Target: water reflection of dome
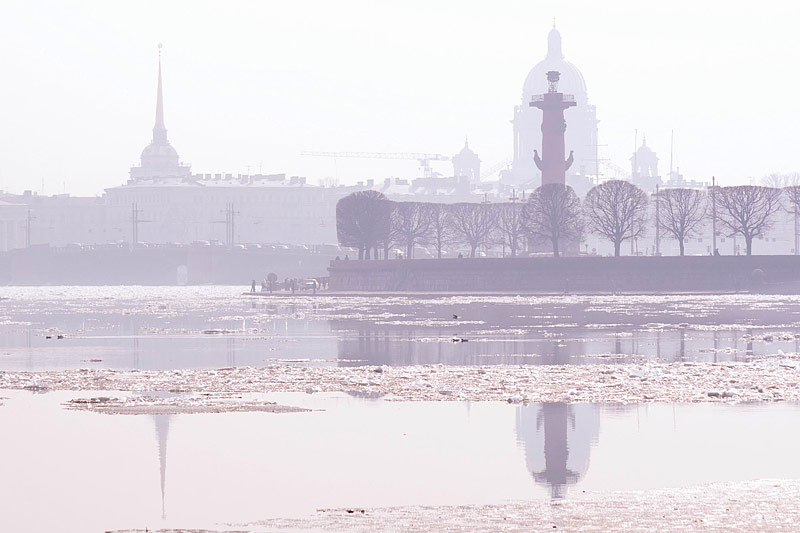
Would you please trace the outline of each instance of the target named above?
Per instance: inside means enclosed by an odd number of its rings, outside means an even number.
[[[552,498],[561,498],[565,496],[567,486],[577,483],[586,473],[589,467],[591,448],[598,440],[600,421],[599,406],[590,404],[544,403],[517,407],[516,420],[517,443],[524,448],[527,469],[537,483],[548,487]]]

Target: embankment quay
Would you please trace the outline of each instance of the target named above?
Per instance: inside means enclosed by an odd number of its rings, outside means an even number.
[[[259,283],[270,273],[275,273],[279,280],[286,278],[305,278],[323,276],[334,254],[308,250],[246,250],[223,247],[186,247],[108,248],[81,249],[37,247],[0,253],[0,284],[11,285],[145,285],[213,284],[249,286],[253,278]]]
[[[446,259],[437,260],[333,261],[328,269],[330,290],[337,292],[357,291],[386,292],[507,292],[533,293],[652,292],[719,292],[746,291],[791,294],[800,293],[800,256],[765,255],[760,256],[622,257],[565,257]]]

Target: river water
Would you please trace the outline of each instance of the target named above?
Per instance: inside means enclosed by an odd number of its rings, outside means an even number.
[[[0,391],[0,503],[0,531],[90,531],[121,528],[218,527],[276,517],[306,516],[319,508],[481,504],[582,497],[583,491],[641,490],[771,478],[800,479],[800,461],[795,460],[799,406],[791,404],[687,405],[530,404],[522,406],[488,402],[395,402],[337,394],[293,394],[251,395],[288,405],[311,408],[312,412],[166,415],[112,415],[65,410],[63,402],[100,393]],[[269,299],[242,297],[237,287],[161,288],[127,287],[0,288],[0,371],[42,371],[77,368],[172,369],[270,365],[561,364],[653,360],[742,361],[772,353],[798,351],[800,297],[727,295],[720,296],[488,297],[396,298],[283,296]]]
[[[237,413],[186,415],[109,415],[64,410],[60,403],[82,394],[58,392],[41,395],[17,391],[7,392],[0,415],[4,438],[0,439],[0,497],[5,509],[0,515],[0,531],[99,531],[110,528],[213,527],[228,523],[245,523],[273,517],[302,517],[322,508],[486,504],[553,498],[580,498],[583,491],[632,490],[688,486],[711,482],[800,477],[800,463],[795,457],[800,406],[787,404],[730,406],[705,404],[692,405],[601,406],[590,404],[532,404],[520,407],[501,403],[418,402],[396,403],[334,395],[283,394],[271,397],[284,403],[318,409],[310,413]]]
[[[0,338],[0,370],[53,370],[87,367],[149,370],[238,366],[258,367],[273,363],[330,365],[489,364],[578,364],[625,361],[638,358],[668,361],[745,361],[756,355],[800,351],[800,296],[720,295],[621,296],[380,298],[308,296],[264,298],[241,296],[239,287],[154,288],[150,287],[0,288]]]

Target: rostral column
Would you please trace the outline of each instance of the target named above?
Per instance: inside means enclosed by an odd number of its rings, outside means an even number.
[[[573,151],[565,161],[565,140],[566,122],[564,118],[564,110],[577,104],[573,96],[558,92],[558,82],[561,74],[556,71],[550,71],[546,73],[548,81],[548,90],[546,94],[534,96],[529,106],[540,108],[543,112],[542,129],[542,155],[540,159],[538,151],[534,150],[534,160],[537,166],[542,173],[542,185],[553,183],[565,185],[565,174],[573,162]]]

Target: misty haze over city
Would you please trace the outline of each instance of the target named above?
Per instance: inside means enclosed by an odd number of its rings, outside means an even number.
[[[554,21],[562,35],[564,56],[583,73],[591,102],[598,109],[600,156],[626,168],[638,130],[668,166],[670,131],[674,130],[674,162],[688,178],[706,182],[714,174],[723,185],[743,184],[770,172],[800,169],[792,125],[800,119],[788,96],[797,80],[796,6],[785,2],[733,5],[723,2],[501,2],[490,8],[475,2],[413,2],[394,5],[344,1],[295,4],[288,2],[142,2],[135,4],[36,2],[4,2],[0,36],[6,82],[0,90],[4,106],[0,161],[0,188],[19,193],[26,189],[94,195],[123,182],[152,126],[156,43],[164,43],[165,100],[170,141],[198,173],[285,173],[308,177],[310,183],[335,176],[344,184],[371,178],[417,177],[417,163],[365,159],[333,160],[300,156],[303,150],[335,151],[456,153],[466,136],[487,167],[512,156],[512,106],[520,104],[522,84],[530,68],[546,55],[546,36]]]
[[[0,174],[0,532],[212,533],[298,531],[408,532],[561,531],[796,531],[800,518],[800,461],[796,461],[800,407],[800,159],[795,130],[800,8],[789,3],[505,2],[87,2],[4,2],[1,7]]]

